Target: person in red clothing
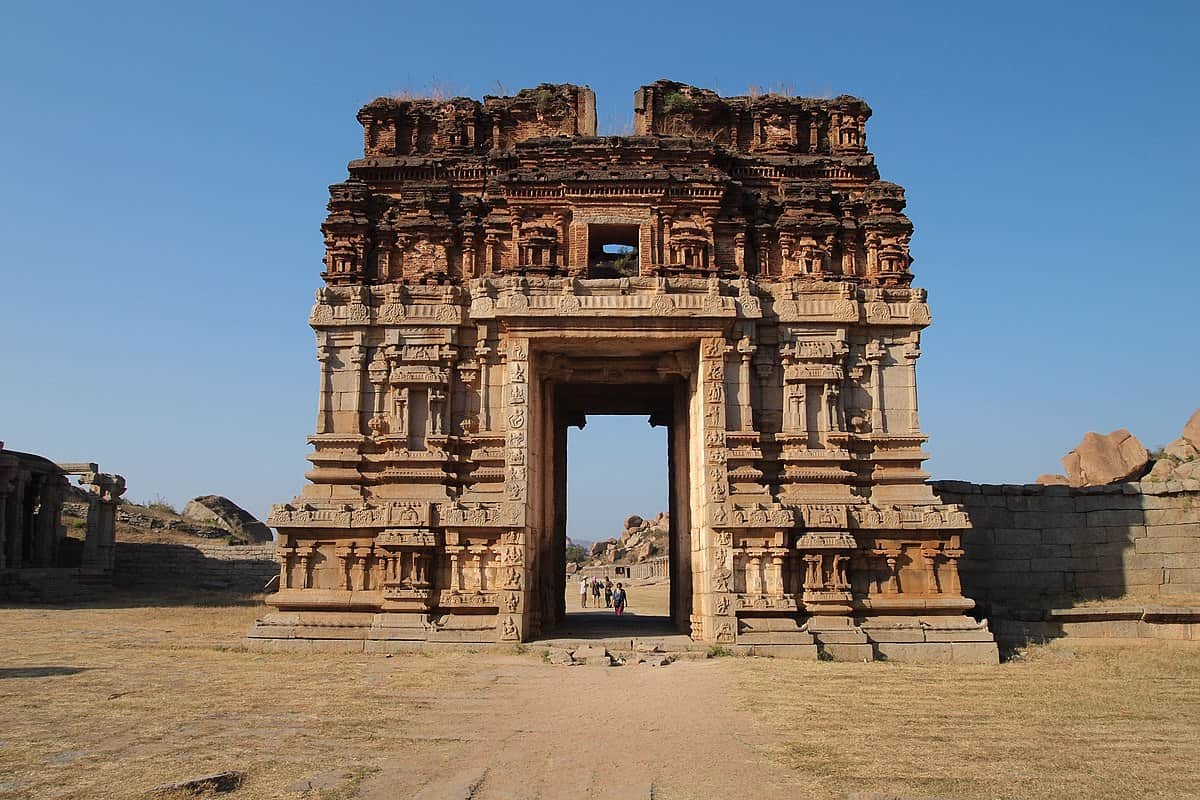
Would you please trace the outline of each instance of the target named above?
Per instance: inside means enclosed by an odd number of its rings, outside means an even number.
[[[627,603],[627,592],[623,587],[622,583],[618,582],[614,591],[612,599],[614,609],[617,616],[622,616]]]

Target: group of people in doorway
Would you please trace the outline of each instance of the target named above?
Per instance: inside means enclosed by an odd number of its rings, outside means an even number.
[[[603,579],[595,576],[590,577],[580,574],[579,580],[581,608],[587,608],[589,593],[592,598],[594,607],[599,608],[603,596],[604,607],[612,608],[617,616],[622,616],[628,601],[627,593],[621,582],[614,584],[610,577],[606,575]]]

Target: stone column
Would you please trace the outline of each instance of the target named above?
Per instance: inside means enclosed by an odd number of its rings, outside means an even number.
[[[477,277],[476,259],[476,237],[473,232],[464,237],[464,242],[461,271],[463,279],[468,279]]]
[[[919,433],[920,429],[916,375],[916,362],[922,353],[918,343],[914,342],[906,346],[903,353],[907,363],[906,368],[908,372],[910,413],[909,429],[911,433]]]
[[[18,459],[15,455],[7,454],[0,452],[0,570],[8,566],[8,559],[9,537],[18,535],[15,530],[9,530],[9,508],[12,503],[10,499],[15,488],[18,464]]]
[[[372,415],[368,424],[372,433],[377,434],[386,433],[388,428],[384,408],[387,382],[390,370],[386,360],[382,358],[382,353],[377,351],[375,357],[370,363],[367,370],[369,380],[373,387],[372,404]]]
[[[89,485],[89,500],[88,521],[82,568],[83,572],[90,575],[111,576],[114,564],[115,546],[115,516],[120,497],[126,489],[124,476],[103,473],[87,473],[80,482]]]
[[[494,233],[489,233],[485,238],[485,263],[480,275],[489,275],[493,273],[495,269],[495,261],[496,247],[498,240]]]
[[[350,433],[359,434],[363,433],[363,385],[367,361],[367,348],[361,344],[355,344],[350,349],[350,358],[354,379],[352,384],[353,388],[352,396],[349,410],[353,412],[354,428]]]
[[[322,434],[330,432],[329,417],[331,388],[330,383],[329,361],[332,355],[333,349],[324,333],[318,333],[317,357],[319,364],[320,375],[316,432]]]
[[[68,483],[64,475],[46,475],[40,491],[35,537],[34,561],[37,566],[52,567],[55,561],[61,522],[61,512],[63,489]]]
[[[487,343],[487,329],[485,325],[480,325],[477,340],[476,353],[480,369],[479,398],[480,405],[479,414],[479,430],[488,431],[492,430],[491,422],[490,395],[490,357],[492,350]]]
[[[886,432],[884,401],[883,363],[886,353],[885,349],[877,342],[873,341],[867,344],[865,356],[871,367],[871,378],[870,385],[868,390],[872,401],[872,433],[881,433]]]
[[[937,578],[936,562],[939,554],[937,550],[925,549],[921,549],[921,555],[924,561],[924,569],[926,585],[926,593],[932,595],[941,593]]]
[[[743,431],[753,430],[752,406],[750,394],[751,389],[750,370],[751,359],[756,348],[748,335],[738,341],[737,350],[741,358],[738,376],[739,385],[738,394],[739,427]]]

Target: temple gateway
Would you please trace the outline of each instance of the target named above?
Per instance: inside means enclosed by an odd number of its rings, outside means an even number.
[[[915,381],[921,330],[931,322],[924,290],[913,288],[904,189],[881,179],[864,137],[869,105],[857,98],[734,97],[660,80],[635,92],[634,136],[596,136],[594,94],[587,87],[545,84],[510,97],[375,100],[360,110],[365,152],[331,190],[323,278],[311,315],[321,372],[309,485],[298,498],[272,509],[281,562],[279,590],[249,636],[261,647],[345,644],[370,651],[430,642],[520,642],[541,638],[565,617],[566,429],[590,413],[639,413],[668,428],[671,620],[692,639],[779,656],[995,662],[997,649],[986,623],[972,618],[959,581],[960,535],[969,523],[961,507],[942,503],[927,486]]]

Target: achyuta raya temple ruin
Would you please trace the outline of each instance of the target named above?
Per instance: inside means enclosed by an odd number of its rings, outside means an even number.
[[[637,413],[668,429],[671,621],[694,640],[779,656],[855,658],[951,652],[953,661],[995,662],[997,646],[959,587],[960,536],[969,523],[961,507],[942,503],[927,484],[915,384],[921,332],[932,321],[924,290],[913,288],[904,189],[880,178],[864,132],[872,110],[859,98],[734,97],[660,80],[635,92],[633,136],[597,136],[594,94],[587,87],[545,84],[510,97],[374,100],[359,111],[365,150],[330,192],[324,271],[311,316],[320,367],[319,404],[307,487],[268,520],[279,530],[280,589],[250,635],[261,647],[331,645],[338,639],[377,651],[420,642],[520,642],[545,636],[564,619],[567,429],[589,414]]]

